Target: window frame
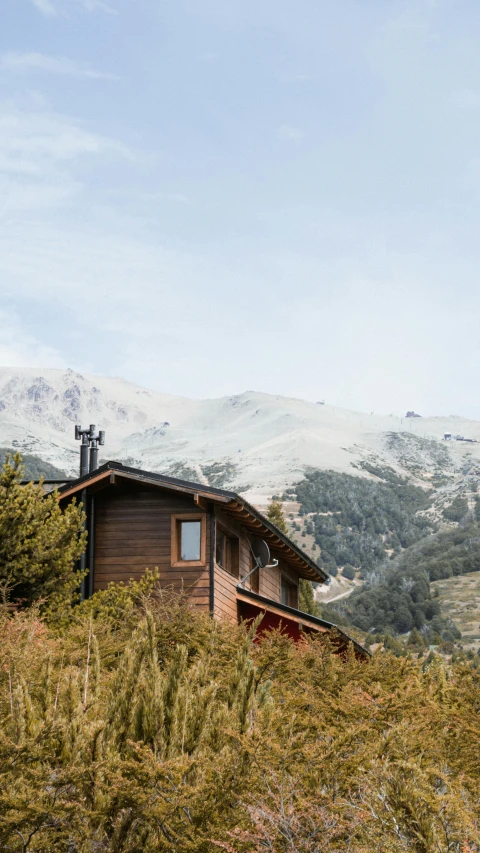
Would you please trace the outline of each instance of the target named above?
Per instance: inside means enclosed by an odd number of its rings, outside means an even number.
[[[195,513],[176,513],[171,515],[171,563],[172,567],[206,567],[206,514],[197,512]],[[181,522],[191,522],[194,521],[200,522],[200,560],[181,560],[181,545],[180,541],[181,533]]]
[[[214,557],[215,566],[226,572],[232,577],[238,579],[240,578],[240,538],[237,534],[232,532],[216,519],[215,530]],[[226,546],[227,566],[223,566],[217,562],[217,539],[219,533],[226,539]]]
[[[298,585],[293,582],[283,571],[281,571],[280,578],[280,603],[281,603],[294,609],[298,609]],[[283,601],[283,589],[286,589],[287,593],[288,601],[286,602]]]

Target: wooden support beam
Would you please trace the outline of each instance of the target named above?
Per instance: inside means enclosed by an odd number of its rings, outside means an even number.
[[[197,506],[203,510],[207,510],[208,508],[208,503],[206,499],[201,495],[197,493],[195,494],[194,495],[194,502]]]

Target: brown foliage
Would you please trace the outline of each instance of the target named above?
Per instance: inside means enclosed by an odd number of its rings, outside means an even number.
[[[297,646],[276,631],[257,641],[242,627],[227,627],[188,610],[184,601],[165,591],[152,595],[145,589],[132,608],[127,589],[77,609],[70,625],[57,632],[45,626],[35,611],[0,616],[0,849],[25,853],[136,853],[142,851],[265,853],[472,853],[479,850],[480,748],[479,742],[480,678],[467,663],[448,665],[436,658],[430,665],[380,652],[369,662],[357,661],[352,652],[345,660],[333,655],[328,642],[319,637]]]

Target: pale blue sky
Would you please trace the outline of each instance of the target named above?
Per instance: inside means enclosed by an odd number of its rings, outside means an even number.
[[[101,0],[0,0],[0,363],[66,367],[122,377],[169,393],[209,397],[255,389],[385,413],[413,408],[426,414],[461,414],[479,417],[480,317],[480,3],[466,0]]]

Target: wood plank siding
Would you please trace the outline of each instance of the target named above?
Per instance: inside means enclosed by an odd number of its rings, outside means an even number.
[[[237,584],[252,571],[253,563],[250,542],[253,536],[245,531],[244,527],[233,520],[230,514],[215,507],[216,528],[221,530],[231,537],[239,540],[239,567],[238,575],[234,574],[219,566],[215,560],[214,571],[214,615],[231,622],[238,621],[237,602]],[[281,602],[281,579],[283,574],[292,585],[293,590],[291,603],[294,607],[298,599],[298,576],[285,566],[281,553],[277,553],[271,549],[272,562],[275,558],[279,560],[279,566],[260,569],[256,578],[252,575],[245,581],[245,587],[277,602]]]
[[[212,609],[216,618],[235,624],[239,621],[255,619],[261,612],[264,616],[258,632],[284,627],[291,638],[299,641],[307,631],[330,631],[336,626],[298,612],[298,591],[300,577],[321,582],[327,577],[300,548],[266,519],[252,506],[232,492],[136,469],[116,462],[106,462],[102,467],[60,488],[59,501],[65,507],[72,500],[84,501],[89,542],[84,556],[89,572],[82,586],[82,594],[86,597],[114,582],[140,581],[147,568],[158,569],[161,587],[185,592],[192,606],[208,612]],[[272,562],[278,561],[277,565],[253,570],[252,542],[257,538],[268,543]],[[334,640],[342,654],[351,640],[336,628]],[[366,657],[366,652],[356,644],[356,653]]]
[[[109,488],[95,497],[95,546],[94,591],[106,588],[111,581],[139,580],[147,567],[152,569],[158,567],[162,586],[169,586],[177,590],[184,589],[198,608],[209,610],[209,575],[208,564],[209,542],[209,527],[207,513],[195,504],[192,496],[134,484],[117,488]],[[207,544],[207,558],[203,566],[172,566],[171,527],[172,514],[193,513],[202,516],[206,526]]]

